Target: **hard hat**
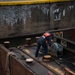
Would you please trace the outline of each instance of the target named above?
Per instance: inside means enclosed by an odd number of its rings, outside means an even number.
[[[51,36],[51,34],[47,32],[43,34],[45,37]]]

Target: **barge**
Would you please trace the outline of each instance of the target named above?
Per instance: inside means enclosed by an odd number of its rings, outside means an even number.
[[[27,41],[30,41],[28,42],[27,42],[23,45],[19,45],[16,47],[10,47],[8,48],[4,43],[4,47],[3,45],[0,45],[0,57],[1,63],[0,61],[2,71],[4,71],[1,73],[5,73],[1,75],[5,75],[7,74],[14,75],[22,75],[20,74],[25,75],[49,75],[47,74],[52,75],[75,75],[75,48],[74,35],[72,34],[75,30],[75,28],[68,28],[70,29],[65,29],[59,30],[49,31],[54,33],[54,38],[55,40],[59,40],[61,42],[59,42],[63,47],[64,48],[63,51],[63,56],[62,60],[57,58],[53,53],[49,53],[49,55],[52,57],[48,60],[50,61],[44,61],[40,55],[39,60],[36,59],[34,55],[35,55],[36,48],[37,44],[36,41],[37,43],[37,38],[35,43],[32,43],[34,42],[29,43],[32,39],[27,40],[27,39],[31,37],[26,38],[26,42]],[[26,62],[26,58],[27,59],[30,58],[34,60],[31,62]],[[69,37],[67,38],[66,36],[69,36],[70,33],[70,39]],[[61,37],[61,33],[62,31],[62,35]],[[37,35],[36,37],[38,37]],[[7,44],[8,46],[8,43]]]
[[[40,2],[34,2],[30,1],[31,0],[24,2],[26,1],[8,1],[6,2],[5,0],[0,2],[1,7],[3,13],[2,14],[0,18],[2,18],[0,22],[1,26],[0,33],[1,31],[0,36],[1,36],[0,41],[1,45],[0,46],[0,74],[3,75],[75,75],[75,35],[73,34],[75,31],[74,24],[75,24],[74,20],[75,18],[73,17],[75,13],[75,11],[73,10],[75,7],[75,2],[73,1],[65,0],[65,4],[64,1],[62,0],[54,0],[56,1],[50,0],[52,1],[48,0],[43,2],[41,0],[41,3],[45,3],[41,5],[40,6]],[[41,54],[39,53],[39,60],[35,58],[35,54],[37,43],[37,39],[41,36],[43,32],[47,31],[54,34],[54,40],[55,40],[60,43],[63,47],[63,58],[59,60],[53,52],[49,52],[48,54],[50,58],[46,61],[40,56]],[[21,12],[18,8],[16,9],[16,7],[18,7],[23,8],[21,7],[27,8],[28,6],[28,9],[23,9],[26,10],[22,13],[25,13],[27,14],[25,15],[21,15],[21,13],[18,13],[17,12],[17,11]],[[9,14],[5,14],[5,13],[3,11],[7,11],[4,9],[6,8],[10,10]],[[16,16],[12,17],[14,16],[12,15],[10,19],[8,16],[11,12],[12,14],[16,15]],[[24,40],[20,43],[19,42],[22,38],[20,37],[23,37]],[[33,61],[31,62],[27,61],[27,59],[31,59]],[[35,12],[34,10],[38,9],[38,10],[38,14],[36,10]],[[41,14],[43,18],[38,17],[40,16]],[[15,9],[17,10],[15,10],[11,11],[11,9]],[[67,10],[70,12],[65,12],[65,10]],[[29,4],[30,6],[27,5],[27,6],[24,4]],[[71,18],[71,16],[70,13],[73,14]],[[68,22],[70,19],[71,23]],[[67,2],[68,4],[67,6],[66,4]],[[33,35],[32,37],[29,35]],[[44,10],[44,11],[42,10],[43,8]],[[28,11],[29,13],[26,13]],[[39,12],[40,15],[38,15]],[[13,22],[14,20],[15,22],[15,23]],[[13,40],[14,42],[14,43],[12,42]],[[31,14],[30,12],[31,9]],[[58,30],[53,30],[56,29]],[[15,45],[16,42],[16,47]],[[51,5],[51,9],[50,7]],[[46,13],[45,11],[46,9]],[[8,13],[8,11],[6,12]],[[66,23],[65,21],[66,19]],[[53,3],[55,4],[52,4]],[[66,7],[63,7],[64,6]],[[74,12],[71,12],[72,11]],[[39,34],[41,35],[38,35]],[[4,36],[6,37],[3,37]],[[16,39],[18,40],[15,40]]]

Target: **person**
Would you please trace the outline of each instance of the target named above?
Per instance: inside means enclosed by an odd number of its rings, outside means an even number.
[[[35,53],[35,57],[38,57],[38,54],[41,47],[42,45],[43,51],[43,55],[46,55],[48,51],[47,42],[46,43],[47,39],[46,38],[50,36],[51,36],[51,34],[46,32],[47,33],[45,33],[38,39],[37,44],[37,48]]]
[[[50,34],[50,36],[46,36],[46,39],[48,46],[51,46],[54,39],[54,34],[53,33],[45,32],[47,33],[43,33],[45,34],[43,35]]]

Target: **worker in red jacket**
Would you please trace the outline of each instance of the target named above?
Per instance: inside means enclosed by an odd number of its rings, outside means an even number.
[[[38,57],[38,55],[41,45],[43,49],[43,55],[46,55],[48,53],[48,49],[47,44],[48,37],[52,36],[51,35],[51,34],[47,32],[45,33],[38,39],[37,43],[37,47],[35,55],[35,57]]]

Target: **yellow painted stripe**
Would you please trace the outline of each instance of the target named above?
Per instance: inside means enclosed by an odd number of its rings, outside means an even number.
[[[0,1],[0,5],[17,5],[30,4],[35,4],[40,3],[38,4],[44,3],[48,3],[57,2],[61,2],[70,1],[72,0],[18,0],[14,1],[16,0],[12,1],[11,0],[9,1]]]
[[[27,49],[24,50],[24,51],[29,54],[31,52]]]

